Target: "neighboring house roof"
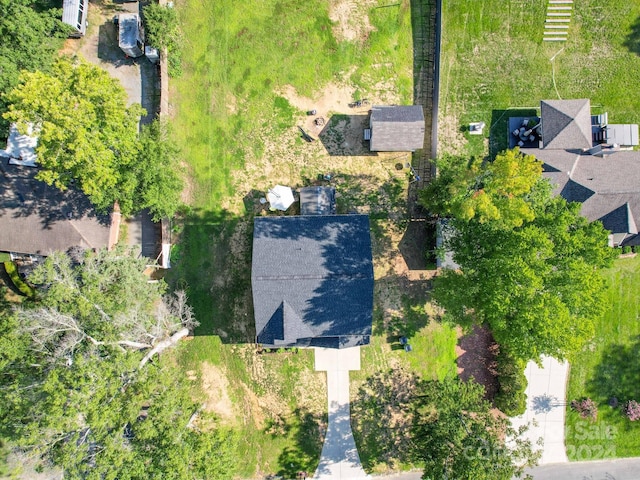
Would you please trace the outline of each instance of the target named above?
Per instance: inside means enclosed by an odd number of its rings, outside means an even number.
[[[567,200],[582,203],[581,214],[590,220],[600,220],[605,228],[613,233],[613,243],[617,245],[640,241],[637,237],[637,225],[640,220],[640,152],[630,151],[619,151],[614,154],[604,157],[560,151],[555,151],[532,149],[522,149],[523,153],[534,155],[544,163],[543,176],[549,179],[554,186],[554,192]]]
[[[370,125],[371,130],[370,151],[414,151],[423,148],[425,132],[425,124],[423,108],[417,104],[412,106],[372,106]]]
[[[335,196],[335,191],[334,187],[316,186],[304,187],[299,190],[300,198],[300,211],[301,215],[327,215],[336,213]]]
[[[252,286],[257,342],[270,347],[315,346],[342,348],[370,343],[373,305],[373,271],[369,221],[367,215],[315,215],[311,216],[284,216],[256,218],[254,222],[252,269]]]
[[[9,165],[6,159],[2,159],[0,166],[0,251],[28,254],[48,255],[54,251],[66,251],[72,247],[79,247],[87,249],[110,247],[111,219],[107,216],[98,216],[86,196],[78,191],[70,189],[64,192],[35,179],[37,168]],[[117,234],[113,236],[117,241]]]
[[[580,149],[591,148],[593,143],[591,123],[590,102],[587,98],[577,100],[549,100],[541,101],[542,139],[544,149]]]

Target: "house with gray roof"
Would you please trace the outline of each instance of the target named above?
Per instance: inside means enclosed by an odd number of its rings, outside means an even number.
[[[621,127],[619,136],[633,143],[637,125],[607,125],[606,115],[591,116],[589,100],[549,100],[541,102],[541,137],[540,148],[521,148],[522,153],[533,155],[543,162],[543,175],[554,185],[554,192],[569,201],[581,203],[581,214],[592,221],[599,220],[610,233],[610,246],[640,245],[637,226],[640,222],[640,152],[620,149],[617,145],[600,144],[594,130],[610,127]]]
[[[73,248],[90,249],[111,248],[118,240],[120,214],[115,212],[110,215],[99,215],[82,192],[72,189],[63,192],[36,179],[37,169],[29,166],[11,165],[6,157],[0,157],[0,252],[9,252],[15,257],[32,256],[47,256],[56,251],[67,251]]]
[[[423,148],[425,133],[425,122],[423,108],[419,104],[409,106],[372,106],[370,118],[370,128],[365,131],[365,139],[370,140],[370,151],[390,152],[396,151],[403,152],[411,152]]]
[[[333,348],[344,348],[368,344],[370,340],[373,308],[373,271],[369,221],[367,215],[302,215],[261,217],[255,219],[252,262],[252,289],[257,343],[270,348],[315,346]]]

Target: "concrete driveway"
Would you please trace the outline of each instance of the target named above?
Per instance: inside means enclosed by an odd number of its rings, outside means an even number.
[[[327,371],[328,409],[329,421],[319,465],[313,478],[320,480],[336,480],[343,479],[356,480],[370,478],[363,470],[353,436],[351,427],[350,418],[349,370],[360,370],[360,347],[344,349],[337,349],[315,348],[315,371]]]
[[[565,431],[566,385],[569,366],[567,362],[560,362],[550,357],[542,357],[542,368],[532,362],[528,363],[525,372],[528,382],[528,386],[525,392],[527,396],[527,409],[523,415],[511,419],[514,428],[528,424],[530,428],[525,435],[535,444],[542,438],[542,455],[540,465],[547,464],[568,462],[565,447]]]

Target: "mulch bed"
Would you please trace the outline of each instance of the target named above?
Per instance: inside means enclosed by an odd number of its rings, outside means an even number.
[[[495,372],[495,361],[497,349],[497,345],[491,333],[487,327],[475,326],[471,332],[459,338],[456,348],[456,361],[458,368],[458,375],[462,380],[467,381],[472,378],[485,388],[485,399],[492,401],[498,390],[499,385]]]

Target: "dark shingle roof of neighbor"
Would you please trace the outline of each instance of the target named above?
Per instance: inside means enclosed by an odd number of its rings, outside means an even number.
[[[576,100],[549,100],[541,101],[542,137],[544,149],[576,149],[591,148],[593,143],[592,136],[590,106],[590,101],[586,98]]]
[[[269,346],[321,346],[339,348],[369,343],[371,331],[373,303],[373,272],[369,222],[367,215],[318,215],[314,216],[284,216],[255,218],[254,225],[252,268],[252,286],[257,342]]]
[[[554,192],[567,200],[582,203],[581,213],[590,220],[600,220],[606,229],[615,234],[637,234],[637,224],[640,219],[640,152],[632,151],[620,151],[604,157],[573,153],[559,150],[551,150],[525,149],[523,153],[532,154],[545,163],[543,176],[549,179],[554,186]]]
[[[54,251],[66,251],[73,246],[87,249],[107,247],[109,242],[110,224],[110,217],[98,215],[85,195],[78,191],[70,189],[64,192],[35,179],[37,169],[33,167],[7,165],[7,159],[2,158],[0,168],[0,251],[28,254],[48,255]]]
[[[335,214],[335,190],[333,187],[321,186],[312,186],[299,189],[300,199],[300,211],[301,215],[322,215]]]
[[[418,105],[410,106],[372,106],[370,125],[371,125],[370,151],[414,151],[424,147],[425,125],[423,107]]]

